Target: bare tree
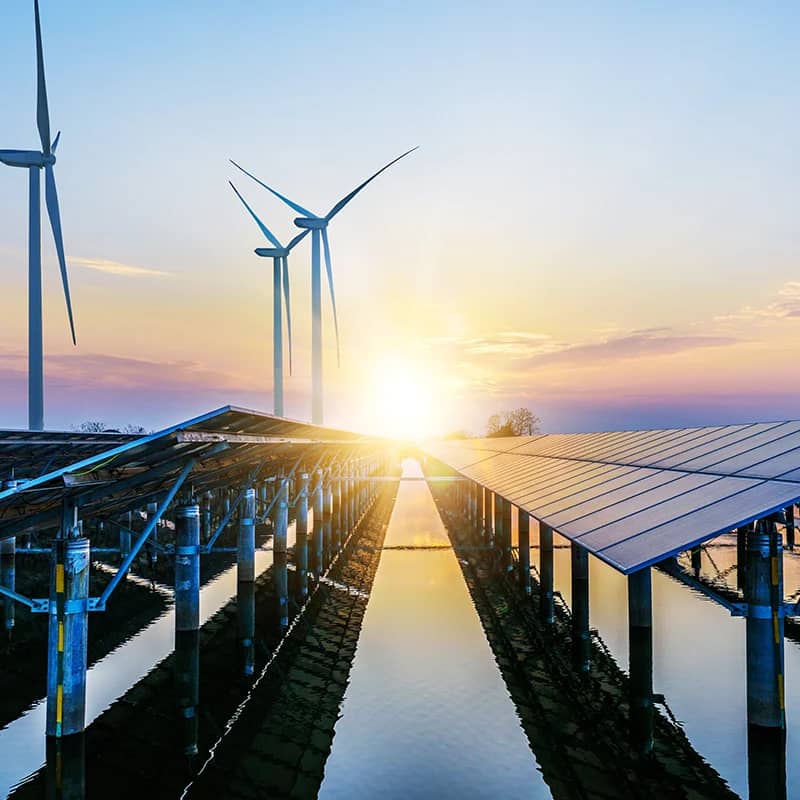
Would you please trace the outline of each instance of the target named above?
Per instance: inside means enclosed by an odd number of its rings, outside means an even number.
[[[522,436],[531,435],[539,432],[539,425],[540,419],[529,409],[521,407],[510,411],[492,414],[487,421],[487,436],[492,437]]]
[[[73,430],[83,433],[94,433],[107,431],[107,426],[105,422],[97,420],[88,420],[72,426]]]

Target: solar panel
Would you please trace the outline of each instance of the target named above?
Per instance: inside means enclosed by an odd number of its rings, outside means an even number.
[[[693,428],[611,432],[588,434],[556,434],[521,438],[462,440],[457,447],[447,442],[431,442],[424,448],[431,456],[517,505],[519,509],[585,548],[626,575],[800,500],[800,421],[791,421]]]

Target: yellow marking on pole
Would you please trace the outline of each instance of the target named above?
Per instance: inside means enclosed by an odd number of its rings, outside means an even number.
[[[779,633],[779,628],[778,619],[777,615],[773,615],[773,627],[774,641],[776,644],[780,642]]]
[[[778,678],[778,686],[779,702],[782,712],[785,708],[784,687],[784,679],[782,673],[778,673],[777,680]]]
[[[64,651],[64,625],[63,621],[58,621],[58,643],[57,648],[58,652],[63,653]]]
[[[56,593],[64,593],[64,565],[59,562],[56,566],[55,576],[56,588]]]
[[[62,721],[63,709],[63,685],[59,684],[57,687],[56,706],[56,722],[60,725]]]
[[[771,557],[771,577],[773,586],[777,586],[778,582],[778,561],[777,557]]]

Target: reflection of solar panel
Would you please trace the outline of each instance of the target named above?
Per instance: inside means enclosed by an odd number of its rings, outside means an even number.
[[[323,465],[340,456],[352,455],[374,440],[334,429],[278,418],[254,411],[227,406],[150,435],[135,437],[118,434],[68,434],[13,432],[0,432],[0,464],[10,478],[10,464],[20,485],[0,491],[0,537],[33,528],[40,530],[58,525],[64,499],[78,503],[83,518],[138,506],[165,494],[190,458],[196,461],[188,482],[197,491],[220,487],[235,487],[258,470],[263,479],[302,455],[309,468],[323,455]]]
[[[800,421],[695,428],[579,434],[562,434],[439,442],[426,446],[430,455],[501,496],[626,574],[657,562],[711,538],[800,501]]]

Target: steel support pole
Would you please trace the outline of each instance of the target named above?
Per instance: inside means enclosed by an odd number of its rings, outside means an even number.
[[[87,538],[65,538],[62,534],[53,545],[48,643],[48,680],[46,732],[48,736],[61,737],[83,732],[85,725],[89,580],[90,568],[90,544]]]
[[[736,571],[737,583],[737,587],[744,592],[745,586],[745,581],[747,558],[747,537],[751,526],[747,525],[737,529],[737,567]]]
[[[274,507],[273,560],[275,575],[275,591],[277,603],[278,623],[281,630],[285,630],[288,626],[288,574],[287,551],[288,519],[288,488],[285,481],[281,481],[278,489],[278,499]]]
[[[6,539],[0,540],[0,585],[15,592],[15,572],[16,540],[13,536]],[[6,595],[3,599],[4,617],[4,627],[10,637],[15,624],[15,601]]]
[[[502,498],[501,507],[502,525],[503,529],[502,550],[502,564],[504,571],[509,572],[513,571],[512,538],[512,504],[504,498]]]
[[[745,598],[748,608],[746,627],[748,725],[785,730],[784,683],[784,625],[782,611],[783,589],[782,545],[774,518],[758,521],[756,530],[748,538]]]
[[[323,541],[324,537],[323,478],[322,470],[318,470],[315,474],[313,492],[313,527],[312,550],[312,561],[314,573],[318,580],[324,572],[324,560]]]
[[[518,508],[518,533],[519,537],[518,554],[519,584],[524,594],[531,595],[530,552],[530,516],[521,509]]]
[[[175,631],[196,631],[199,627],[200,614],[199,601],[199,579],[200,567],[199,544],[200,510],[197,504],[180,505],[175,512],[176,541],[175,552]]]
[[[332,539],[333,537],[333,520],[332,515],[333,493],[330,467],[324,470],[323,491],[323,556],[325,565],[329,565],[333,555]]]
[[[480,529],[482,541],[486,544],[489,540],[488,529],[489,525],[488,504],[488,494],[486,488],[482,486],[480,488],[480,498],[479,502],[480,514]]]
[[[308,473],[302,472],[300,478],[299,489],[295,504],[296,533],[295,540],[295,560],[297,579],[297,600],[299,605],[303,604],[308,596],[308,488],[309,478]]]
[[[498,516],[497,497],[491,492],[487,492],[488,507],[487,511],[488,525],[488,542],[489,546],[495,546],[498,535]]]
[[[539,548],[540,562],[539,566],[540,580],[539,608],[541,621],[547,625],[554,625],[554,567],[553,544],[553,532],[549,525],[539,522]]]
[[[237,564],[237,581],[253,582],[255,578],[255,537],[256,493],[254,488],[247,488],[242,503],[242,513],[239,520]]]
[[[571,547],[572,624],[572,644],[573,666],[581,674],[588,674],[590,667],[590,660],[589,603],[589,574],[588,551],[573,541]]]
[[[333,550],[338,553],[341,548],[343,538],[342,533],[342,514],[341,491],[341,474],[339,470],[334,478],[332,478],[332,503],[333,525]]]
[[[348,485],[346,475],[346,468],[342,465],[339,471],[340,503],[342,542],[342,547],[349,536],[351,528],[351,521],[349,511],[349,502]]]
[[[702,550],[699,546],[691,549],[691,564],[695,577],[698,577],[702,567]]]
[[[629,665],[630,685],[630,731],[633,747],[640,755],[651,755],[653,748],[654,720],[653,691],[652,592],[650,567],[628,576]]]
[[[795,510],[794,505],[790,505],[785,510],[786,541],[786,545],[789,550],[793,550],[795,545]]]
[[[347,483],[348,481],[349,512],[351,524],[351,530],[356,530],[358,523],[355,483],[354,478],[354,471],[355,467],[352,463],[348,465],[348,472]]]

